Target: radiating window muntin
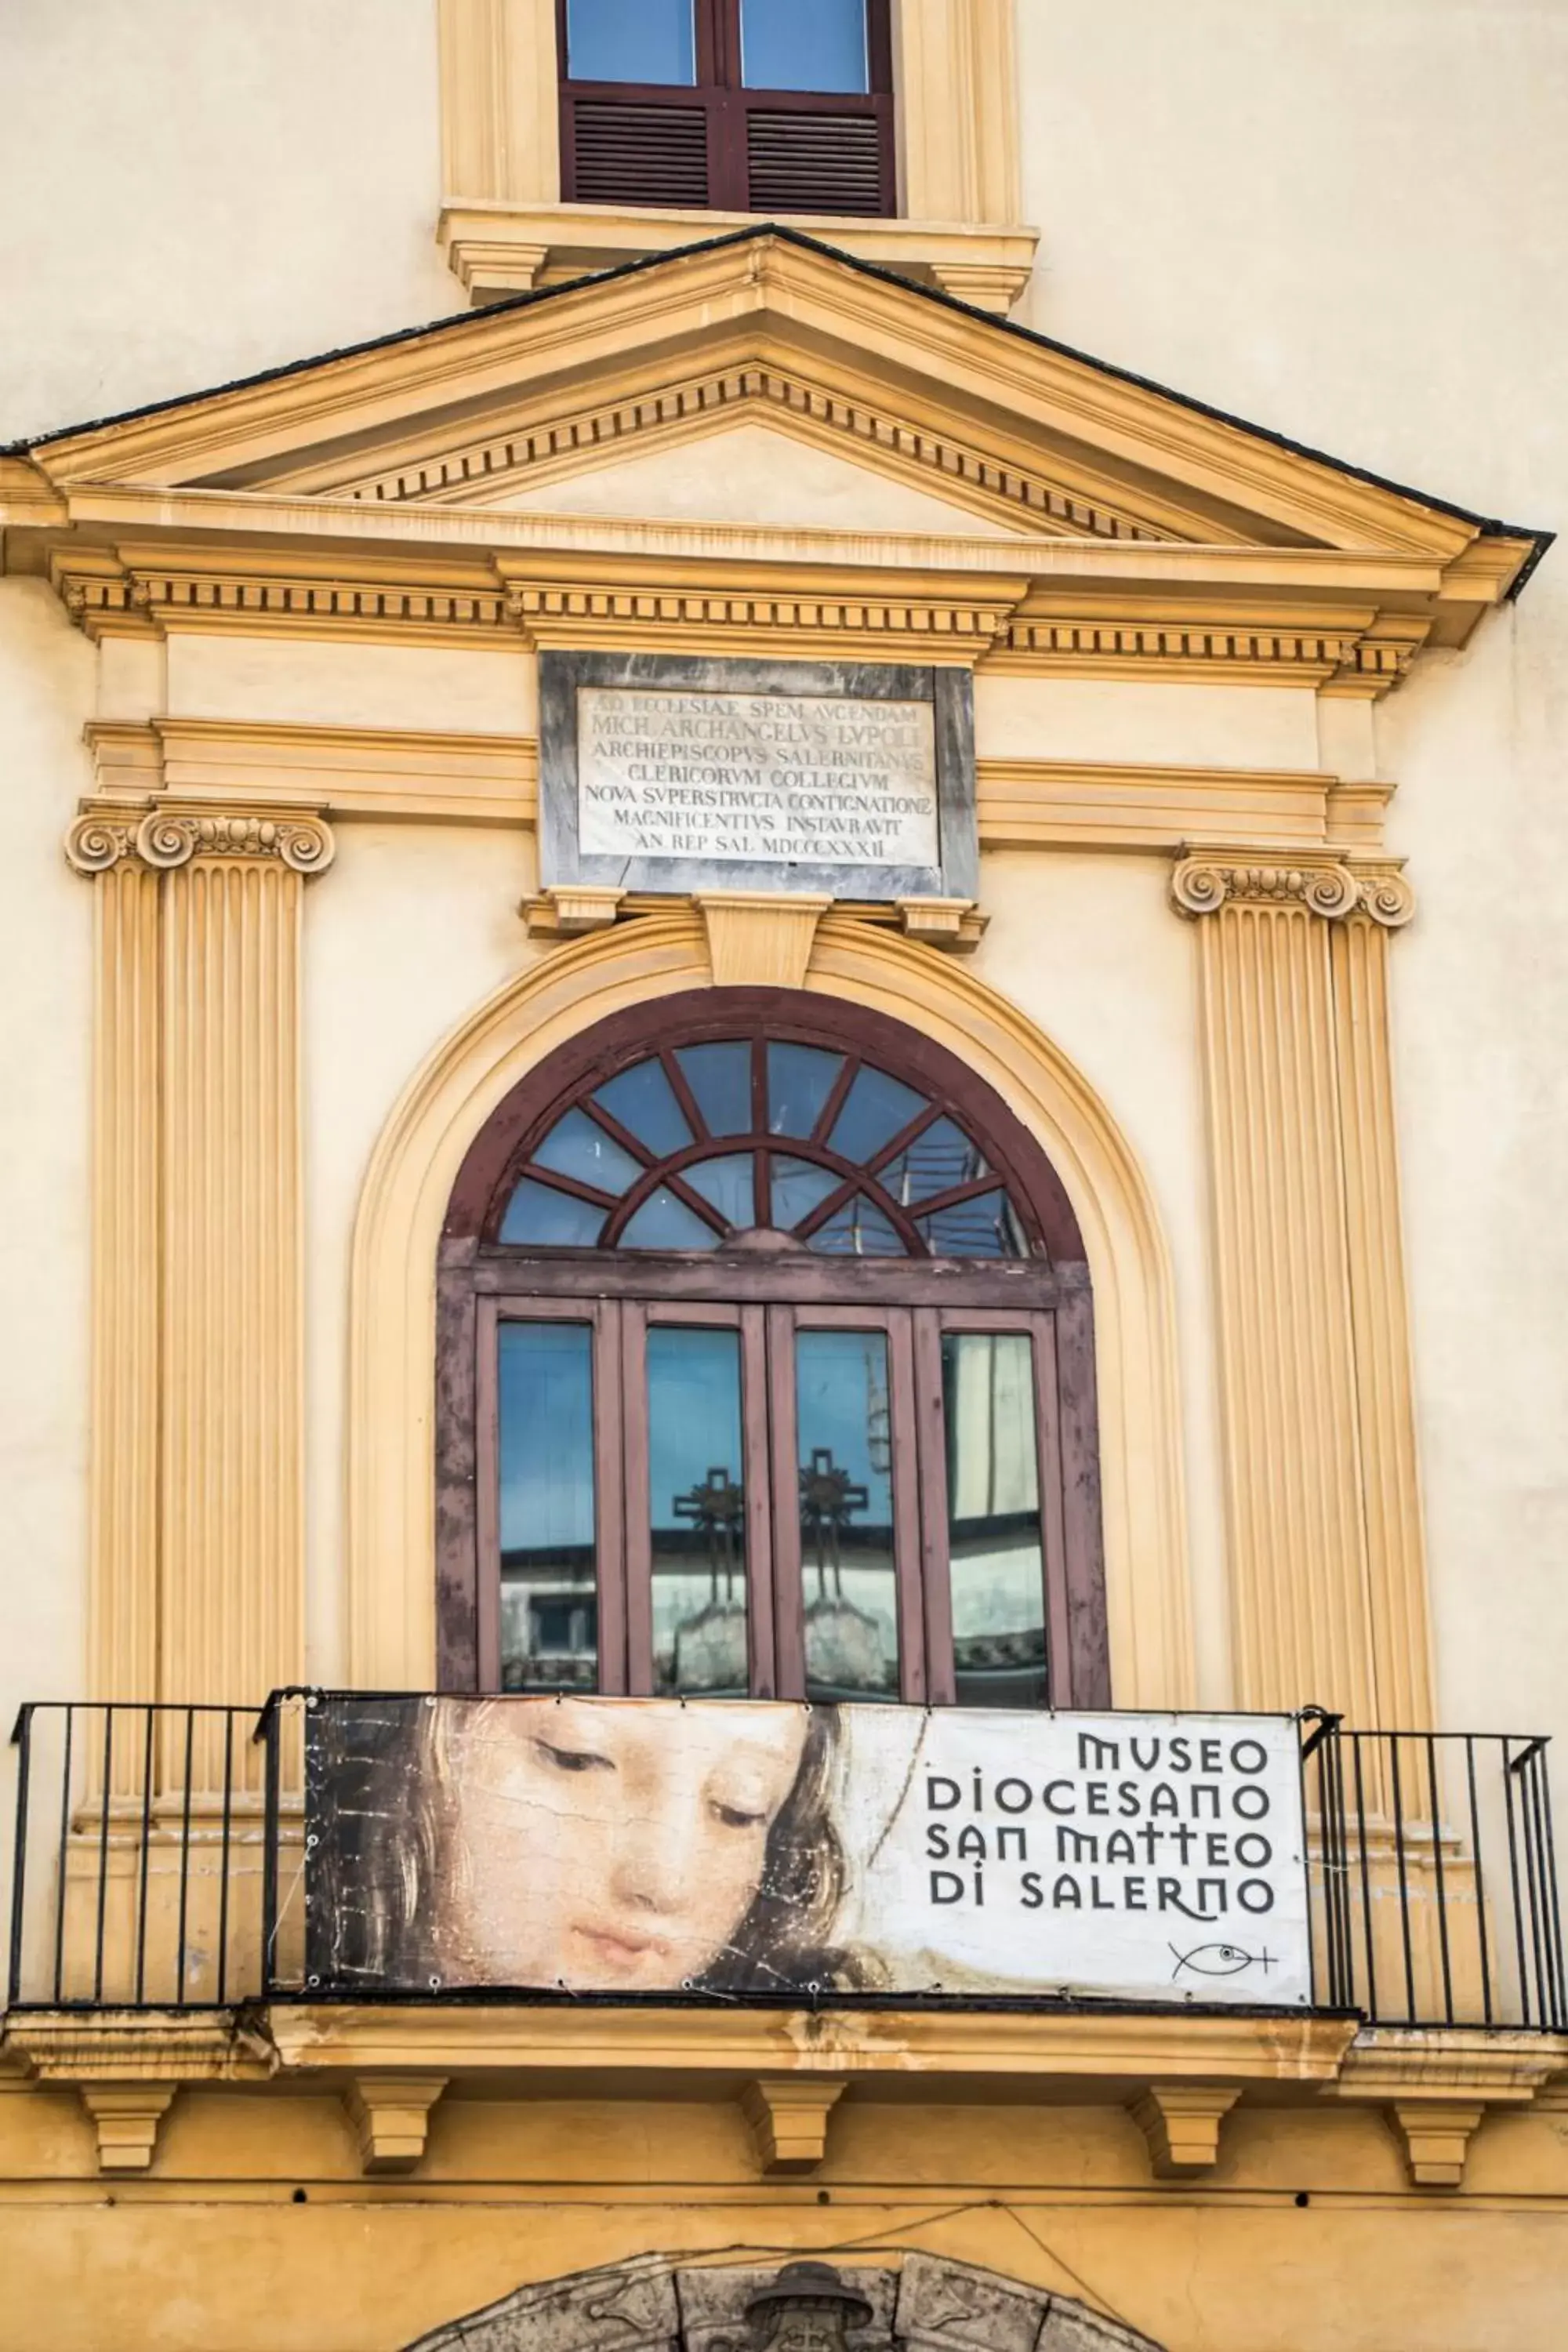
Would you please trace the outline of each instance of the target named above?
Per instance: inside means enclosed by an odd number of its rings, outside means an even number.
[[[587,1087],[537,1135],[517,1173],[494,1238],[529,1249],[612,1249],[681,1254],[723,1250],[760,1233],[820,1255],[1010,1260],[1033,1255],[1026,1223],[1005,1181],[942,1099],[854,1053],[783,1038],[719,1038],[648,1053]]]

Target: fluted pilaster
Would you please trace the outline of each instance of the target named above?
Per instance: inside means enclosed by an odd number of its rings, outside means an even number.
[[[1330,861],[1289,867],[1210,858],[1179,865],[1173,893],[1181,910],[1197,917],[1210,1132],[1237,1704],[1271,1709],[1321,1701],[1365,1726],[1427,1720],[1426,1628],[1387,1036],[1386,931],[1410,919],[1410,892],[1395,872],[1361,873]]]
[[[247,1702],[302,1673],[302,1365],[299,971],[303,877],[331,862],[331,835],[309,814],[154,808],[142,815],[90,811],[71,828],[67,855],[99,889],[94,1307],[93,1612],[96,1683],[100,1695]]]

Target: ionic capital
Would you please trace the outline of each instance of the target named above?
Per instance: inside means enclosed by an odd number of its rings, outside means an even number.
[[[1415,914],[1414,894],[1401,873],[1390,866],[1359,869],[1331,859],[1307,863],[1232,861],[1228,855],[1213,853],[1184,856],[1173,870],[1172,902],[1180,913],[1195,918],[1215,914],[1228,903],[1297,905],[1325,919],[1339,920],[1361,913],[1387,929],[1402,928]]]
[[[332,860],[336,845],[330,826],[317,814],[177,809],[160,805],[143,811],[100,807],[86,807],[68,828],[65,846],[68,861],[79,874],[97,875],[131,861],[158,871],[176,869],[199,859],[277,860],[302,876],[323,872]]]

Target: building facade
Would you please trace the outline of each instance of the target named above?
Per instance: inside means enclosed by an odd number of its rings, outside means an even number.
[[[1567,2320],[1568,1991],[1550,1801],[1564,1710],[1562,946],[1557,741],[1568,688],[1558,277],[1568,21],[1521,5],[999,0],[217,0],[21,4],[4,26],[6,346],[0,357],[0,769],[7,782],[4,1696],[7,1998],[0,2054],[0,2345],[295,2352],[692,2343],[1252,2352],[1546,2352]]]

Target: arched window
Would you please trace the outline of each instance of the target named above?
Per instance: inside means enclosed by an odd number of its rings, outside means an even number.
[[[665,1000],[613,1019],[549,1058],[506,1099],[468,1152],[441,1244],[438,1423],[441,1677],[444,1687],[871,1699],[1012,1706],[1104,1704],[1108,1696],[1096,1465],[1090,1294],[1080,1235],[1059,1181],[1029,1135],[958,1060],[889,1019],[793,991],[723,990]]]

